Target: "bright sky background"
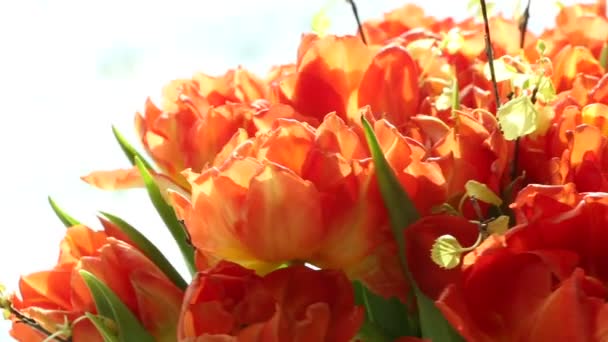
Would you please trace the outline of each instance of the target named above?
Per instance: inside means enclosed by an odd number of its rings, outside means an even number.
[[[64,228],[48,206],[47,196],[51,195],[65,210],[83,222],[98,228],[95,211],[103,210],[120,216],[148,235],[184,271],[178,252],[142,190],[114,193],[95,190],[78,178],[93,170],[129,167],[113,137],[110,125],[115,124],[134,144],[133,113],[143,107],[146,96],[156,96],[164,84],[172,79],[191,76],[197,70],[217,75],[239,65],[262,74],[272,65],[294,61],[301,33],[309,30],[312,16],[328,0],[174,0],[170,1],[106,0],[15,0],[0,2],[0,121],[3,127],[0,138],[2,192],[0,254],[0,282],[15,290],[19,275],[49,268],[55,263]],[[468,0],[415,0],[436,17],[453,16],[463,18]],[[541,27],[551,24],[557,9],[552,0],[533,1],[531,27],[538,32]],[[396,0],[358,0],[359,11],[363,18],[379,17],[383,13],[404,4]],[[333,12],[332,32],[342,34],[355,32],[355,24],[347,5],[339,5]],[[0,322],[0,341],[9,341],[6,322]],[[501,9],[511,12],[517,1],[499,1]]]

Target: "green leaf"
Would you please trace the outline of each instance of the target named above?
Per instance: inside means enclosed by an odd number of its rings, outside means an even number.
[[[429,341],[452,342],[464,342],[464,340],[452,326],[450,325],[431,299],[424,295],[417,297],[418,310],[419,312],[422,337],[431,340]]]
[[[379,330],[377,326],[367,321],[361,326],[358,332],[357,336],[357,340],[368,342],[390,342],[395,340],[386,336]]]
[[[115,126],[112,126],[112,130],[115,137],[121,148],[126,156],[129,160],[132,165],[135,165],[135,158],[139,158],[141,162],[145,165],[148,170],[154,170],[153,166],[145,160],[145,159],[126,139],[118,130]]]
[[[124,303],[119,298],[114,292],[101,281],[91,273],[81,269],[79,272],[83,278],[92,295],[99,313],[103,316],[111,319],[117,324],[118,332],[118,340],[122,342],[136,341],[141,342],[154,342],[154,338],[150,335]]]
[[[178,220],[172,207],[166,202],[161,193],[159,188],[149,170],[137,155],[135,158],[135,164],[139,170],[150,198],[154,206],[172,235],[177,244],[191,274],[195,274],[196,270],[194,262],[194,250],[188,241],[188,237],[185,230]]]
[[[374,132],[371,126],[363,115],[361,118],[365,134],[376,169],[376,175],[382,196],[389,213],[393,233],[399,248],[399,257],[404,272],[410,284],[418,303],[418,310],[420,323],[422,330],[422,337],[431,339],[432,341],[453,342],[463,340],[448,323],[435,305],[418,287],[409,271],[406,256],[406,247],[403,231],[419,218],[419,214],[410,198],[401,186],[383,154]]]
[[[327,13],[327,8],[323,8],[313,16],[312,24],[311,22],[312,31],[321,37],[326,35],[331,25],[331,21]]]
[[[67,228],[77,225],[80,225],[80,222],[68,214],[59,207],[53,199],[49,196],[48,201],[53,210],[58,217],[65,226]]]
[[[460,109],[459,88],[458,81],[455,75],[453,75],[449,87],[443,87],[442,94],[438,96],[435,102],[435,107],[439,110],[445,110],[451,108],[452,115],[455,115],[455,111]]]
[[[455,111],[460,109],[460,99],[459,86],[458,79],[454,70],[454,74],[452,77],[451,101],[453,116]]]
[[[446,214],[454,216],[462,216],[462,214],[455,208],[450,204],[448,203],[443,203],[440,205],[434,206],[430,211],[434,214]]]
[[[482,11],[481,7],[480,2],[479,0],[470,0],[467,4],[467,11],[471,12],[477,19],[481,19],[482,17]],[[494,2],[486,1],[486,8],[488,12],[488,17],[492,16],[495,7],[495,3]]]
[[[599,62],[602,67],[605,70],[608,65],[608,44],[606,43],[604,43],[599,58]]]
[[[514,76],[518,74],[518,71],[512,66],[506,63],[503,58],[499,58],[493,60],[496,82],[506,81],[507,80],[511,80]],[[483,72],[486,79],[491,80],[490,63],[486,63],[484,67],[484,71]]]
[[[314,15],[312,19],[311,26],[312,31],[318,35],[318,36],[322,37],[326,35],[331,25],[331,21],[329,13],[331,9],[332,9],[337,5],[338,1],[336,0],[326,0],[326,2],[322,8]]]
[[[544,58],[546,49],[546,44],[544,40],[540,39],[539,39],[536,44],[536,50],[542,58],[543,56]]]
[[[171,280],[176,286],[183,290],[187,288],[188,284],[181,276],[173,266],[166,258],[158,248],[139,231],[121,218],[105,212],[101,212],[101,214],[128,236],[131,241]]]
[[[466,193],[468,197],[473,197],[483,202],[497,206],[500,206],[502,203],[502,199],[491,190],[486,184],[479,182],[475,180],[470,180],[465,183],[465,187]]]
[[[443,235],[438,237],[432,247],[431,252],[431,259],[438,265],[443,268],[448,269],[452,269],[456,267],[460,264],[462,252],[463,248],[459,242],[454,236],[450,235]]]
[[[497,115],[497,117],[506,140],[514,140],[518,138],[534,132],[537,128],[538,112],[528,96],[523,95],[510,100],[499,108]]]
[[[536,98],[546,103],[550,102],[557,98],[557,94],[552,81],[549,77],[543,76],[537,76],[533,78],[530,81],[536,84],[534,85],[538,88],[536,92]]]
[[[86,312],[85,314],[87,318],[91,321],[103,338],[105,342],[119,342],[118,337],[109,329],[105,323],[106,317],[101,316]]]
[[[380,190],[389,213],[394,234],[401,250],[404,243],[403,230],[408,226],[416,221],[420,216],[408,194],[405,192],[384,156],[374,132],[368,121],[362,115],[362,120],[366,137],[372,156],[376,170],[376,174]]]
[[[446,51],[450,54],[455,54],[462,49],[463,45],[465,45],[465,40],[461,30],[457,28],[453,28],[448,31],[443,37],[442,41],[439,44],[439,48]]]
[[[487,231],[491,234],[497,234],[501,235],[505,233],[506,233],[509,228],[510,224],[510,217],[506,215],[500,215],[493,220],[487,223]]]
[[[415,336],[419,334],[417,323],[412,320],[406,306],[396,298],[386,299],[373,293],[368,289],[359,281],[354,281],[353,286],[355,297],[355,302],[365,308],[366,312],[366,334],[375,336],[375,340],[383,340],[378,338],[381,336],[387,340],[391,341],[399,337],[406,336]],[[369,339],[364,340],[369,342]]]

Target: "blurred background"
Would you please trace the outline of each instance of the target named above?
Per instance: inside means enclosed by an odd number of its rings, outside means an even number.
[[[145,233],[184,271],[178,251],[151,205],[144,190],[109,192],[93,189],[78,178],[94,170],[122,168],[130,166],[112,137],[111,125],[116,125],[131,142],[139,146],[134,134],[133,121],[135,112],[141,109],[147,96],[157,97],[163,85],[172,79],[190,77],[196,70],[218,75],[239,65],[262,75],[273,65],[295,61],[301,33],[310,31],[312,17],[328,0],[174,0],[170,1],[152,0],[19,0],[0,2],[0,128],[0,180],[2,184],[0,207],[0,281],[10,289],[16,289],[19,275],[50,268],[56,261],[59,244],[65,229],[48,205],[47,196],[52,196],[61,207],[82,222],[98,228],[95,214],[99,209],[120,216]],[[460,19],[467,15],[467,0],[413,0],[436,17],[452,16]],[[337,1],[330,13],[332,24],[330,32],[340,34],[355,33],[356,25],[346,1]],[[554,1],[543,0],[532,3],[530,28],[537,33],[553,22],[557,9]],[[357,4],[363,19],[378,18],[385,12],[403,5],[403,0],[358,0]],[[496,9],[510,16],[518,1],[498,1]],[[0,321],[0,341],[10,341],[7,322]]]

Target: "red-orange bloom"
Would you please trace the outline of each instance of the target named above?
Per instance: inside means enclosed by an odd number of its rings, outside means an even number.
[[[88,312],[96,312],[95,304],[89,291],[78,271],[83,270],[89,271],[111,288],[132,311],[152,335],[160,341],[171,341],[175,339],[177,319],[183,293],[148,259],[140,251],[118,238],[123,238],[122,234],[110,223],[104,221],[105,231],[94,231],[84,226],[75,226],[68,229],[65,237],[61,244],[61,251],[57,265],[52,270],[34,273],[20,278],[20,288],[21,298],[15,298],[14,305],[16,309],[37,320],[49,331],[54,332],[59,324],[64,324],[64,317],[72,321]],[[75,325],[73,335],[73,341],[102,341],[101,337],[86,318]],[[31,341],[41,341],[46,337],[23,324],[14,324],[11,334],[20,340]]]
[[[258,276],[252,271],[233,263],[222,262],[212,269],[198,273],[186,292],[179,320],[178,340],[182,342],[229,341],[263,341],[276,342],[299,341],[349,341],[355,336],[364,320],[364,309],[354,306],[354,298],[351,284],[341,272],[325,270],[317,271],[301,266],[296,266],[280,269],[262,277]]]
[[[506,248],[493,251],[477,259],[474,265],[464,271],[461,281],[448,287],[439,300],[437,304],[448,320],[467,341],[483,342],[488,341],[604,341],[607,332],[608,316],[608,305],[605,300],[607,289],[596,278],[587,277],[580,268],[565,277],[557,272],[554,261],[559,260],[568,264],[569,255],[565,252],[543,253],[515,253]],[[556,283],[555,279],[563,280]]]
[[[507,242],[511,249],[517,250],[557,249],[570,251],[578,256],[580,265],[586,273],[608,284],[608,250],[604,247],[608,242],[608,194],[602,192],[594,193],[578,193],[572,183],[567,185],[550,187],[533,185],[523,189],[513,205],[515,211],[521,224],[514,228],[508,237]]]
[[[467,261],[459,280],[446,288],[437,303],[448,319],[470,341],[526,341],[530,340],[573,341],[603,341],[608,333],[608,305],[605,300],[608,289],[604,286],[608,281],[608,255],[604,246],[608,243],[607,224],[608,202],[606,193],[577,193],[573,184],[562,186],[531,185],[523,189],[512,206],[516,214],[518,225],[510,230],[499,243],[492,244],[467,255]],[[563,321],[562,317],[577,311],[575,319]],[[560,328],[555,330],[558,320]]]
[[[417,284],[426,295],[433,299],[437,299],[446,286],[452,283],[457,283],[462,274],[461,268],[456,268],[449,270],[442,268],[432,261],[430,254],[433,245],[440,236],[448,234],[454,236],[459,241],[462,246],[468,246],[473,245],[478,236],[479,231],[477,225],[462,217],[441,214],[423,217],[410,226],[405,230],[405,237],[407,245],[407,257],[410,271]]]

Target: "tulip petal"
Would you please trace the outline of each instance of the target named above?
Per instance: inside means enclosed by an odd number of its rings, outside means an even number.
[[[419,72],[417,63],[411,57],[405,48],[398,45],[389,45],[383,49],[375,56],[361,81],[358,92],[358,103],[360,107],[370,104],[372,112],[387,118],[394,126],[401,127],[412,116],[417,114],[420,97],[418,84]]]
[[[281,262],[287,260],[304,260],[312,254],[319,248],[318,242],[326,235],[321,220],[320,194],[311,182],[303,180],[288,170],[274,165],[266,165],[251,181],[247,198],[248,207],[247,216],[247,229],[237,230],[237,232],[253,252],[264,260]]]

